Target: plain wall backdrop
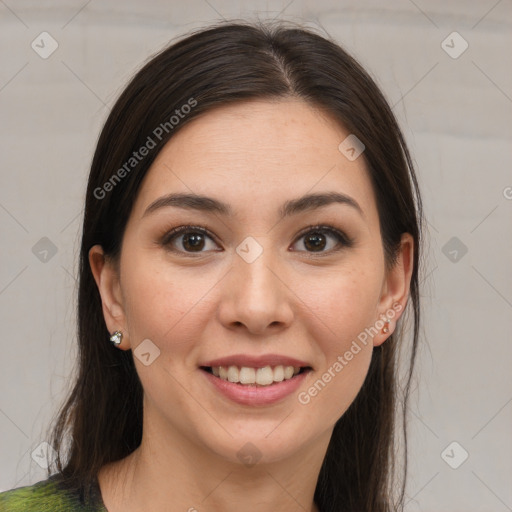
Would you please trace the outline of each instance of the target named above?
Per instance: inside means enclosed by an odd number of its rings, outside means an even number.
[[[0,231],[0,331],[0,491],[46,479],[46,471],[37,464],[46,449],[46,428],[68,388],[75,361],[75,300],[78,244],[87,174],[98,135],[113,102],[134,72],[153,54],[177,36],[223,18],[264,19],[277,17],[300,22],[332,36],[365,66],[383,90],[401,124],[414,157],[424,199],[428,230],[423,279],[423,333],[409,415],[410,461],[406,511],[475,512],[512,510],[512,339],[512,147],[512,4],[511,0],[452,1],[432,0],[315,0],[267,1],[195,0],[188,2],[161,0],[116,2],[112,0],[34,1],[0,0]]]

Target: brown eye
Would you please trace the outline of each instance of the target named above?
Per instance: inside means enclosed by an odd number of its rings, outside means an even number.
[[[220,250],[213,237],[203,228],[195,226],[181,226],[173,229],[165,235],[161,243],[165,247],[174,252],[186,255],[198,254]],[[329,226],[309,226],[297,240],[303,240],[302,244],[304,249],[293,249],[304,252],[322,254],[327,254],[353,245],[353,241],[347,237],[344,233],[333,227]]]
[[[320,251],[324,249],[327,243],[325,234],[320,233],[313,233],[306,236],[304,242],[305,247],[309,250],[316,251]]]
[[[304,234],[300,236],[299,240],[303,240],[302,245],[306,248],[306,252],[321,253],[327,253],[338,250],[344,247],[348,247],[352,246],[352,241],[343,233],[333,227],[323,226],[310,226]]]
[[[205,245],[204,235],[196,233],[188,233],[183,235],[182,245],[186,250],[190,250],[194,251],[199,250],[199,251],[203,249]]]
[[[173,252],[188,253],[199,253],[206,252],[209,250],[214,250],[217,246],[213,240],[203,228],[188,226],[182,226],[168,232],[162,241],[162,245],[169,247]]]

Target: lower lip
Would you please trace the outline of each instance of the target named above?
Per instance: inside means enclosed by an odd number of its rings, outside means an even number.
[[[256,406],[273,404],[283,399],[291,394],[298,389],[306,377],[310,370],[305,371],[289,379],[268,386],[242,385],[224,380],[202,369],[200,370],[213,385],[225,396],[235,402],[244,405]]]

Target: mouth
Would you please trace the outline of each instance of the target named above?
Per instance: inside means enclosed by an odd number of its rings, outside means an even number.
[[[200,362],[197,368],[214,391],[233,402],[247,406],[259,406],[264,407],[279,403],[290,397],[302,386],[314,369],[308,362],[282,354],[262,354],[258,355],[240,354],[232,355]]]
[[[221,380],[244,387],[260,388],[273,386],[282,382],[291,380],[300,375],[308,372],[313,369],[309,366],[301,366],[283,365],[256,367],[241,366],[241,367],[233,365],[225,366],[201,366],[200,369]]]

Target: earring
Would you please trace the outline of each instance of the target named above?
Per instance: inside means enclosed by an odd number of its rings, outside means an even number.
[[[110,337],[110,341],[112,342],[114,346],[119,347],[122,341],[122,332],[118,331],[115,331]]]
[[[389,331],[389,329],[390,319],[386,318],[385,323],[386,321],[386,325],[383,327],[382,332],[384,333],[388,333]]]

